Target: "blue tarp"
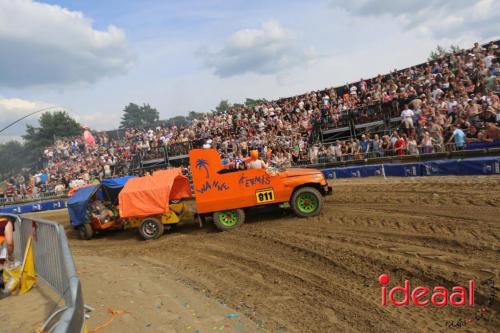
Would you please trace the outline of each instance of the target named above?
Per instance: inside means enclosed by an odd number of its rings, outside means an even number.
[[[136,176],[124,176],[126,177],[104,179],[101,184],[102,186],[98,193],[99,198],[109,201],[113,205],[118,205],[118,196],[122,189],[125,185],[128,180]]]
[[[126,177],[114,178],[109,178],[102,180],[102,185],[107,187],[111,189],[119,189],[123,188],[125,184],[129,179],[134,178],[136,177],[134,176],[124,176]]]
[[[72,226],[78,226],[85,223],[88,206],[88,201],[93,194],[95,194],[101,185],[92,185],[94,186],[83,187],[77,190],[68,200],[67,205],[70,218],[70,222]]]

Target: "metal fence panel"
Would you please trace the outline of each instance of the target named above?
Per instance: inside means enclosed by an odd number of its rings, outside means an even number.
[[[55,312],[43,325],[42,330],[59,333],[68,332],[82,332],[84,327],[84,305],[80,281],[77,275],[73,259],[68,244],[66,235],[63,227],[55,222],[32,218],[18,216],[10,214],[1,214],[15,219],[14,246],[14,254],[18,260],[22,260],[29,237],[32,236],[33,249],[37,278],[45,283],[64,299],[65,307]]]

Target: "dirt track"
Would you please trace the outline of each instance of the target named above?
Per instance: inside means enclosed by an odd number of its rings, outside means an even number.
[[[209,226],[200,229],[195,225],[185,225],[156,241],[144,242],[133,232],[109,234],[90,241],[77,241],[75,232],[69,231],[70,244],[76,261],[98,254],[102,269],[106,271],[106,262],[139,262],[142,273],[151,276],[160,274],[209,297],[226,304],[253,321],[264,331],[277,332],[436,332],[452,330],[446,327],[446,321],[473,318],[487,298],[499,290],[500,244],[500,177],[433,177],[414,179],[361,179],[333,182],[335,194],[329,198],[320,217],[308,219],[297,219],[287,212],[263,210],[255,211],[241,229],[221,234]],[[377,278],[382,272],[391,276],[390,287],[408,278],[412,287],[444,285],[449,289],[455,285],[466,285],[469,279],[476,280],[476,308],[381,307],[381,290]],[[499,302],[497,298],[479,320],[471,320],[465,328],[453,330],[476,332],[495,332],[500,327]],[[495,289],[479,283],[492,278],[496,284]],[[91,296],[93,286],[84,285],[84,293]],[[105,332],[114,331],[111,325]],[[146,300],[152,295],[141,295]]]

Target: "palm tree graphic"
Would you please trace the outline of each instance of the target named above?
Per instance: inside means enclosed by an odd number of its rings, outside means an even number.
[[[204,159],[198,159],[196,162],[196,168],[199,169],[203,168],[205,170],[206,174],[206,178],[209,178],[208,161]]]

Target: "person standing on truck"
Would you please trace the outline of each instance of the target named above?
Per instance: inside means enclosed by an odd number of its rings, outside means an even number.
[[[268,165],[261,159],[259,158],[259,154],[257,150],[252,150],[251,152],[250,159],[246,164],[248,169],[267,169]]]
[[[14,227],[12,222],[8,218],[4,217],[0,217],[0,289],[3,289],[3,268],[6,260],[13,262],[12,261],[14,260],[13,255],[14,245],[13,241],[13,237]]]

